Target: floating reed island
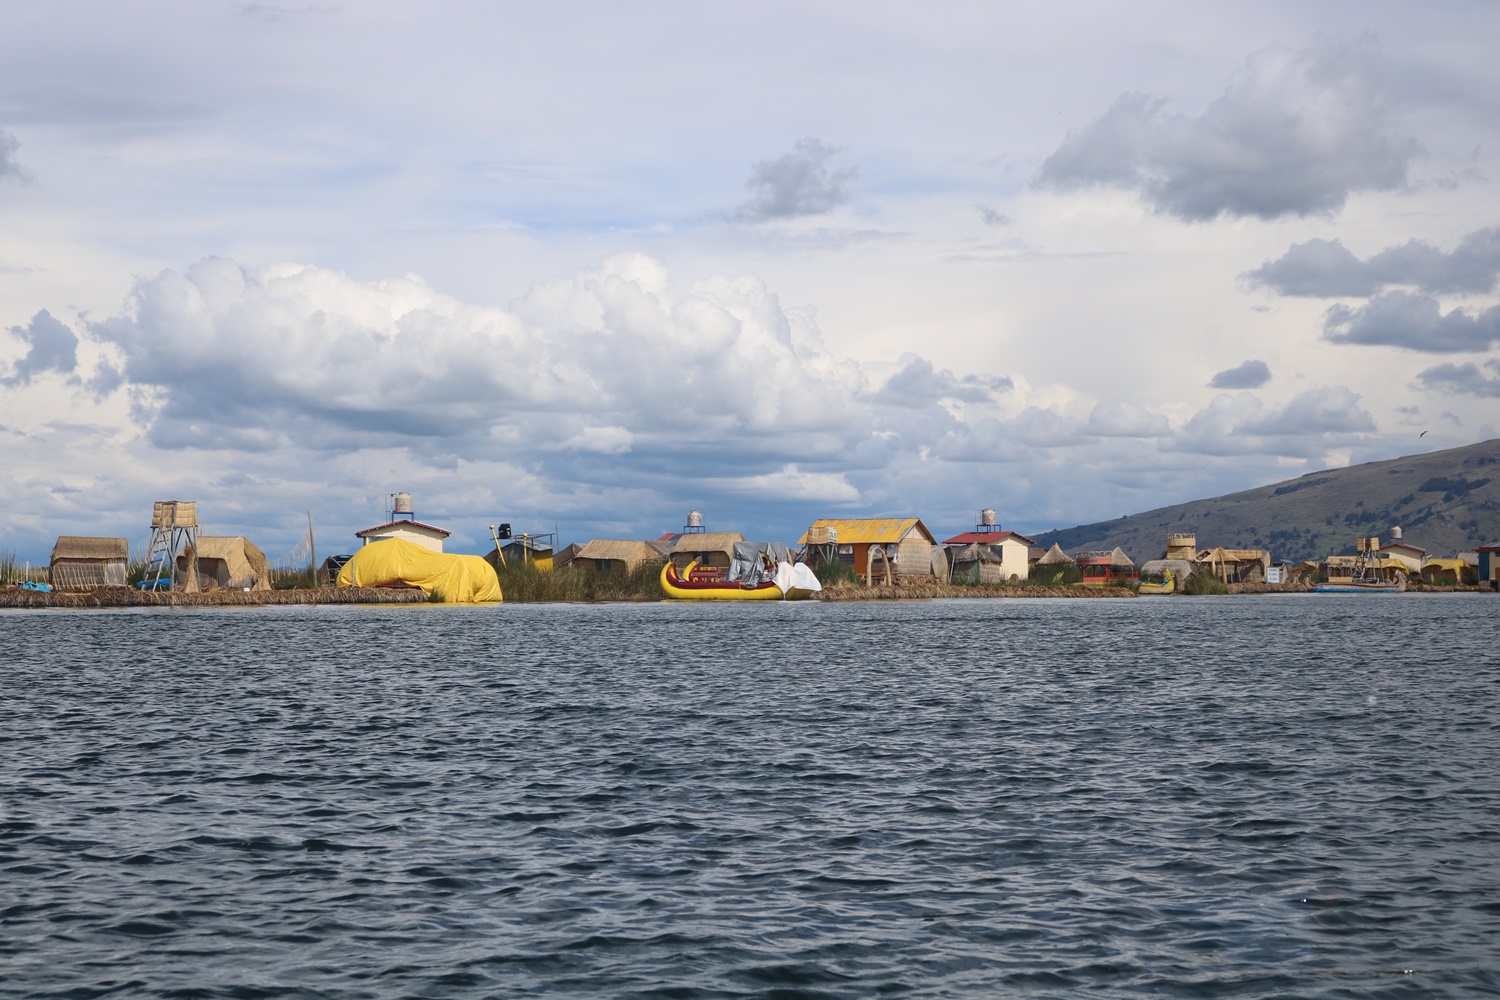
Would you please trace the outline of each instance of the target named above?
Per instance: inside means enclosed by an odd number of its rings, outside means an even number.
[[[102,587],[85,590],[44,592],[7,587],[0,589],[0,608],[69,609],[157,607],[199,607],[390,604],[421,604],[429,602],[428,596],[419,589],[332,587],[308,589],[248,591],[222,588],[192,593],[177,591],[144,591],[131,587]]]

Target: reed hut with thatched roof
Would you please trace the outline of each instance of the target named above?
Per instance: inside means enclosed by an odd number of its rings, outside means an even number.
[[[127,586],[128,543],[125,538],[74,536],[59,536],[51,553],[49,572],[49,583],[56,590],[71,590],[110,586]]]
[[[644,540],[594,539],[582,547],[571,561],[571,565],[586,572],[599,573],[629,573],[646,564],[660,564],[666,560],[667,552],[664,544]]]
[[[676,534],[672,536],[675,540],[669,542],[668,557],[680,573],[685,571],[688,565],[696,560],[700,567],[727,570],[732,562],[735,543],[746,541],[739,532],[696,532]]]
[[[948,551],[951,558],[950,582],[964,584],[1001,584],[1007,579],[1003,556],[990,546],[976,543],[960,546],[949,546]]]
[[[272,590],[269,561],[262,551],[243,536],[200,536],[177,557],[177,569],[191,577],[195,559],[198,588],[207,590],[215,587],[245,591],[267,591]]]
[[[583,544],[574,542],[555,551],[553,555],[553,568],[559,570],[570,566],[578,554],[584,548]]]
[[[1036,562],[1036,566],[1076,566],[1076,561],[1060,548],[1059,544],[1055,543]]]

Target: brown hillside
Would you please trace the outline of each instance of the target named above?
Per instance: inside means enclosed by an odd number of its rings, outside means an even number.
[[[1464,447],[1308,474],[1299,478],[1233,494],[1166,507],[1109,521],[1036,535],[1036,543],[1045,548],[1056,542],[1068,551],[1122,547],[1136,562],[1162,556],[1168,532],[1196,532],[1199,549],[1214,546],[1268,548],[1276,560],[1300,560],[1353,551],[1359,535],[1388,536],[1391,526],[1402,526],[1406,540],[1436,555],[1449,555],[1500,539],[1500,438]]]

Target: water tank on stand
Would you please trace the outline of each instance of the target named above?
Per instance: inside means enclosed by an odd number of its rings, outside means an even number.
[[[414,520],[412,501],[410,494],[406,492],[398,492],[391,495],[392,507],[392,520],[403,519]]]

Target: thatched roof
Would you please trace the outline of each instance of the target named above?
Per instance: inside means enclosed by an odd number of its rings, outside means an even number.
[[[1066,554],[1056,542],[1038,561],[1038,565],[1052,565],[1056,564],[1075,565],[1075,560]]]
[[[997,564],[1003,563],[1003,558],[988,545],[973,543],[968,545],[951,549],[953,563],[955,566],[966,563]]]
[[[597,560],[619,560],[629,562],[644,561],[662,558],[665,554],[664,547],[648,541],[616,539],[593,539],[577,552],[574,559]]]
[[[1121,547],[1116,546],[1110,554],[1111,565],[1127,567],[1135,567],[1134,563]]]
[[[722,552],[732,558],[734,543],[746,541],[742,534],[735,532],[697,532],[679,535],[670,546],[668,554],[691,553]]]
[[[78,559],[124,561],[128,560],[128,540],[124,538],[78,536],[58,536],[50,557],[54,561],[61,559]]]
[[[1194,568],[1192,563],[1184,559],[1168,559],[1164,558],[1145,561],[1140,567],[1141,573],[1146,575],[1155,574],[1162,574],[1167,571],[1171,571],[1178,580],[1183,580],[1192,575]]]
[[[270,562],[260,549],[243,536],[198,536],[195,546],[189,545],[178,558],[178,567],[186,571],[195,554],[198,560],[220,560],[224,565],[222,578],[210,574],[219,584],[239,588],[270,589]]]
[[[563,568],[570,564],[584,546],[575,542],[566,546],[554,553],[554,568],[559,569]]]

